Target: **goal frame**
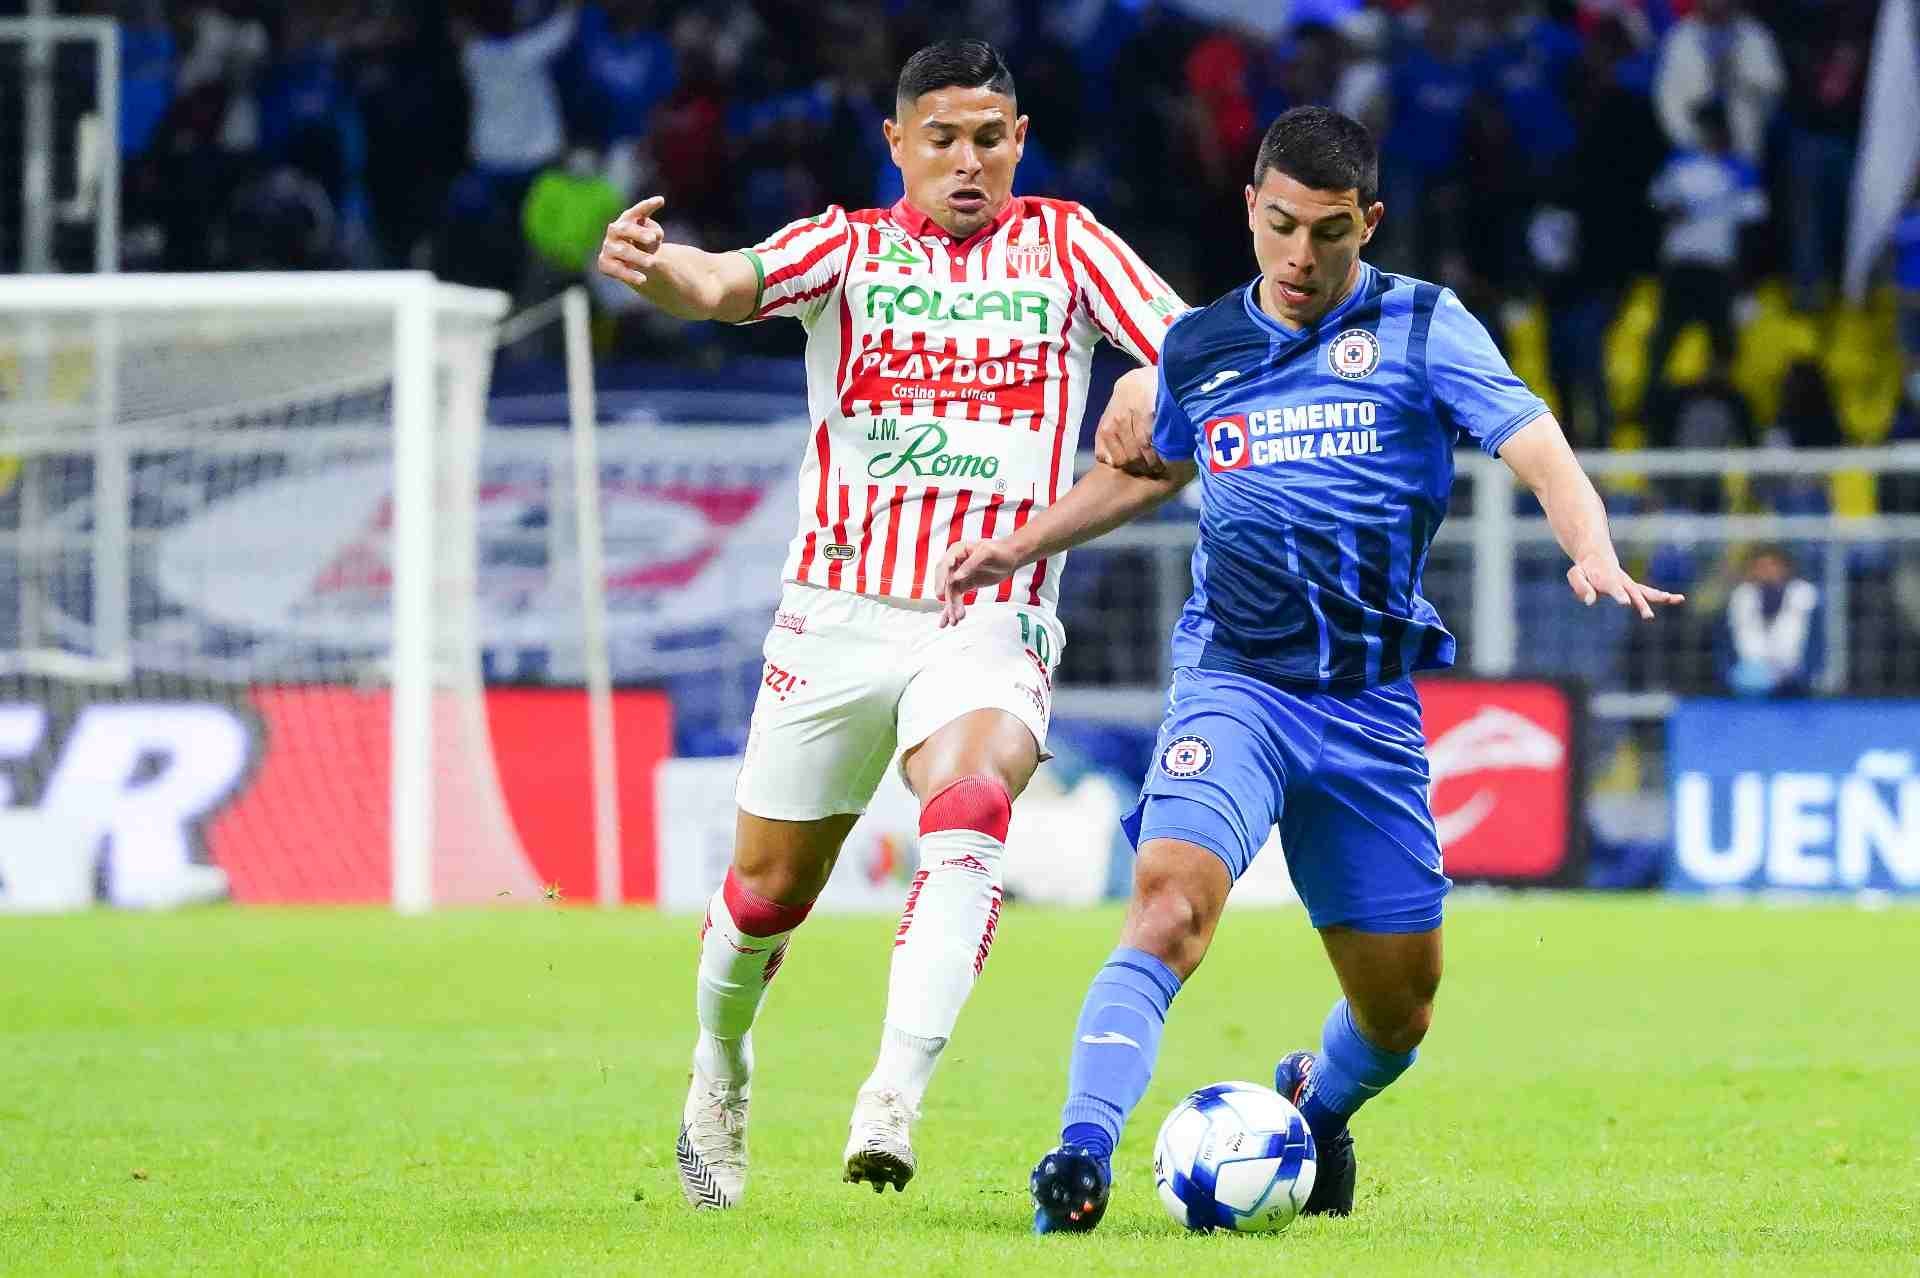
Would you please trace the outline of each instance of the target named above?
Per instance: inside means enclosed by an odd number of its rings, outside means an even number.
[[[91,313],[109,331],[114,313],[186,308],[315,306],[390,316],[392,340],[392,616],[390,830],[392,906],[403,913],[420,913],[433,906],[433,747],[436,468],[441,446],[437,373],[439,321],[443,315],[498,324],[510,304],[503,293],[441,283],[428,272],[47,275],[0,277],[0,313]],[[460,388],[451,398],[450,414],[473,413],[475,432],[484,424],[484,386]],[[96,407],[103,429],[115,412],[109,389]],[[104,332],[106,359],[113,359],[112,335]]]

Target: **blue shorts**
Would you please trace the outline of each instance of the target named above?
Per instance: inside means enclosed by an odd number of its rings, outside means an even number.
[[[1449,888],[1428,800],[1429,778],[1419,699],[1410,679],[1350,693],[1292,692],[1234,673],[1185,668],[1176,670],[1167,712],[1139,801],[1122,823],[1135,848],[1154,838],[1182,839],[1214,852],[1237,881],[1277,825],[1290,876],[1316,928],[1339,925],[1367,932],[1425,932],[1441,925],[1443,899]]]

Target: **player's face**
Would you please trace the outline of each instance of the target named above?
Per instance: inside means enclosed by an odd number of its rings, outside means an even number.
[[[1018,114],[1013,98],[981,88],[949,87],[924,94],[913,102],[897,104],[898,119],[883,123],[893,162],[901,169],[908,200],[954,236],[963,239],[991,221],[1009,201],[1014,174],[1023,150],[1029,119]]]
[[[1355,190],[1333,191],[1314,189],[1277,170],[1268,169],[1260,186],[1245,188],[1255,253],[1262,275],[1260,294],[1264,310],[1290,327],[1307,328],[1345,297],[1356,279],[1360,250],[1370,239],[1385,210],[1378,201],[1363,209]]]

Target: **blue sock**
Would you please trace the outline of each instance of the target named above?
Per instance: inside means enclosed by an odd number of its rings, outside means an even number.
[[[1069,1071],[1069,1095],[1062,1113],[1062,1143],[1090,1148],[1099,1156],[1110,1158],[1126,1119],[1145,1093],[1158,1052],[1166,1013],[1182,981],[1161,959],[1140,950],[1122,946],[1115,949],[1090,986],[1076,1027]]]
[[[1417,1049],[1401,1053],[1386,1052],[1367,1039],[1355,1024],[1348,1001],[1344,997],[1335,1004],[1324,1025],[1322,1047],[1299,1108],[1318,1144],[1337,1138],[1344,1131],[1352,1114],[1411,1067],[1417,1056]]]

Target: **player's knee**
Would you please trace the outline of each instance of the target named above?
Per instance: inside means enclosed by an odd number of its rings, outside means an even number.
[[[1125,943],[1162,959],[1183,981],[1195,971],[1204,957],[1213,929],[1213,910],[1203,894],[1173,876],[1144,869],[1136,875],[1134,898],[1128,917]]]
[[[1005,783],[995,776],[982,772],[959,777],[938,787],[925,802],[921,810],[919,830],[923,837],[941,831],[968,829],[1004,843],[1010,823],[1012,798]]]
[[[728,878],[756,897],[776,904],[799,906],[813,902],[824,889],[836,861],[839,848],[854,819],[850,816],[829,817],[815,822],[777,822],[742,814],[737,826],[734,854]]]
[[[1438,983],[1437,975],[1416,977],[1390,998],[1377,1000],[1378,1006],[1356,1010],[1363,1030],[1369,1039],[1383,1050],[1398,1053],[1408,1052],[1419,1046],[1431,1028]]]
[[[1420,1045],[1430,1028],[1433,1020],[1433,1002],[1431,996],[1423,1000],[1407,1003],[1395,1023],[1383,1036],[1385,1040],[1377,1044],[1387,1051],[1399,1053],[1409,1052]]]

